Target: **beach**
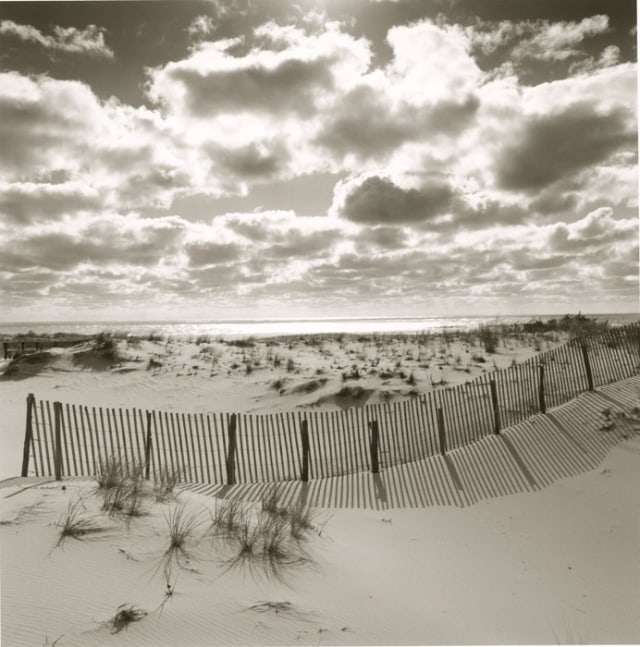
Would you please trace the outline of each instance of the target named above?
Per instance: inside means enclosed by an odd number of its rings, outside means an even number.
[[[6,361],[0,387],[4,407],[0,530],[2,539],[2,641],[8,645],[50,645],[387,644],[630,643],[640,640],[639,493],[640,440],[632,423],[624,423],[595,462],[570,478],[553,477],[535,488],[461,504],[420,504],[421,498],[373,506],[366,497],[346,495],[337,506],[330,493],[373,481],[373,474],[338,476],[309,483],[311,495],[297,483],[282,491],[283,559],[269,562],[261,552],[236,560],[238,535],[222,535],[214,522],[219,507],[239,500],[248,528],[260,528],[271,486],[239,485],[229,491],[181,484],[159,501],[151,481],[142,483],[139,514],[123,515],[107,507],[108,496],[93,478],[17,478],[22,454],[27,396],[97,407],[141,408],[190,413],[253,413],[339,411],[371,404],[399,403],[509,367],[561,346],[568,337],[562,332],[503,334],[489,353],[478,335],[391,334],[298,336],[259,338],[97,336],[70,347],[46,347]],[[194,525],[185,542],[183,560],[167,554],[172,519],[179,509],[194,517]],[[405,466],[383,468],[382,483],[401,492],[407,487]],[[307,496],[309,527],[294,540],[292,515]],[[73,509],[91,526],[79,536],[61,536]],[[585,419],[596,437],[602,422],[595,414]]]

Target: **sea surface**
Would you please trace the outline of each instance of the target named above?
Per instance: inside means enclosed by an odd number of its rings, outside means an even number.
[[[147,337],[151,333],[165,336],[190,338],[205,335],[217,338],[265,337],[288,335],[338,333],[355,334],[378,333],[413,333],[425,331],[460,330],[470,329],[483,324],[509,324],[526,322],[535,319],[549,320],[560,316],[519,315],[515,316],[420,317],[287,319],[184,321],[58,322],[14,322],[0,323],[0,335],[10,335],[33,332],[39,335],[49,335],[61,332],[75,334],[96,334],[100,332],[115,332]],[[600,320],[606,320],[612,325],[621,325],[640,321],[640,316],[636,314],[613,314],[593,315]]]

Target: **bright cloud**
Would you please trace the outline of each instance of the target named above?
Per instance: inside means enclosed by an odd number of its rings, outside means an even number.
[[[30,25],[18,24],[11,20],[2,20],[0,24],[0,35],[7,35],[35,43],[47,49],[71,53],[85,54],[109,58],[114,58],[114,52],[106,45],[104,30],[92,24],[88,25],[83,29],[79,29],[72,27],[53,26],[53,35],[45,35],[38,29]]]

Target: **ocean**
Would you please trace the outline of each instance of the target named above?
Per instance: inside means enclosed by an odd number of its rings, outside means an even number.
[[[208,335],[217,338],[265,337],[288,335],[341,333],[352,334],[383,333],[410,333],[459,329],[464,330],[473,328],[483,324],[509,324],[526,322],[535,319],[546,320],[559,317],[559,315],[520,315],[516,316],[420,317],[333,318],[301,319],[289,319],[182,321],[60,322],[32,322],[0,323],[0,335],[10,335],[31,332],[41,335],[50,335],[61,332],[75,334],[96,334],[100,332],[124,332],[138,336],[146,336],[153,333],[173,337],[193,337]],[[612,314],[593,315],[615,326],[640,321],[640,316],[636,314]]]

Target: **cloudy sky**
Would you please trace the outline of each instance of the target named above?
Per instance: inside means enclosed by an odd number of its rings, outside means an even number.
[[[6,321],[114,319],[500,314],[638,311],[638,216],[635,0],[395,0],[213,0],[193,2],[0,2],[0,317]]]

